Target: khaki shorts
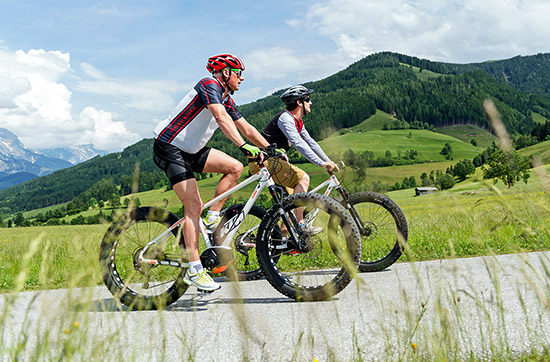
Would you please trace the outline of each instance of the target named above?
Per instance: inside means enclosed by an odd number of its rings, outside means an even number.
[[[284,160],[278,159],[277,160],[272,159],[268,159],[265,164],[269,172],[273,171],[273,172],[272,177],[275,183],[279,185],[283,186],[288,194],[292,194],[294,189],[299,182],[304,176],[305,172],[296,166],[291,164]],[[249,170],[251,174],[256,174],[259,170],[259,165],[255,162],[249,162]],[[273,162],[276,161],[275,168],[273,169]]]

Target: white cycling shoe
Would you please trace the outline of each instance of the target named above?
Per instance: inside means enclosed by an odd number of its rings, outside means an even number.
[[[183,281],[190,286],[196,287],[199,291],[208,292],[212,292],[221,288],[221,285],[215,282],[205,269],[198,273],[190,274],[189,269],[188,269],[183,277]]]

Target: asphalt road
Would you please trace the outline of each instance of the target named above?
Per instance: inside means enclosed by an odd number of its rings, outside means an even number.
[[[60,360],[59,356],[73,354],[76,360],[154,361],[161,360],[228,361],[293,361],[408,360],[417,357],[460,359],[468,356],[500,358],[550,347],[550,252],[397,264],[383,272],[363,274],[332,300],[324,302],[298,303],[279,294],[265,280],[237,283],[222,280],[222,289],[212,294],[196,293],[190,289],[179,301],[164,311],[129,311],[117,304],[105,287],[20,293],[16,295],[0,295],[0,354],[4,360],[21,359]]]

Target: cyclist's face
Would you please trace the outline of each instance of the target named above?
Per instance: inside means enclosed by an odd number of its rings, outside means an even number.
[[[240,84],[244,79],[242,75],[242,71],[238,72],[228,69],[229,73],[228,76],[230,77],[228,83],[232,91],[236,91],[239,90]],[[241,73],[240,75],[237,73]]]
[[[303,100],[302,101],[304,112],[304,114],[307,114],[311,112],[311,105],[312,103],[309,97]]]

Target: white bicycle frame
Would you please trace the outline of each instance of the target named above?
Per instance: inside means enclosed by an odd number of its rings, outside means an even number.
[[[322,188],[327,187],[327,188],[323,194],[323,195],[328,196],[334,188],[340,186],[340,182],[339,181],[335,175],[331,175],[329,178],[319,185],[310,191],[308,192],[312,192],[315,193],[322,189]]]
[[[328,179],[310,191],[307,192],[315,193],[327,186],[327,188],[323,194],[323,195],[328,196],[332,191],[336,187],[340,186],[340,182],[335,175],[331,175]],[[307,214],[305,218],[306,222],[311,224],[315,219],[319,211],[318,209],[314,209]],[[253,232],[259,228],[259,224],[248,230],[245,234],[249,234]],[[253,245],[246,244],[242,244],[242,246],[255,246]]]
[[[232,249],[229,245],[244,219],[258,198],[262,190],[267,187],[275,185],[266,167],[262,165],[258,173],[256,173],[229,190],[221,194],[205,204],[202,210],[207,209],[215,203],[258,180],[258,183],[250,197],[244,206],[242,211],[223,224],[218,240],[222,240],[221,245],[213,246],[208,235],[204,221],[200,218],[200,232],[205,242],[207,249],[214,247],[228,249]],[[145,252],[153,245],[160,243],[169,237],[173,230],[179,226],[183,221],[183,217],[162,233],[148,243],[139,254],[138,261],[142,263],[166,265],[178,267],[188,267],[189,263],[174,261],[167,261],[144,258]]]

